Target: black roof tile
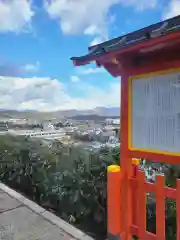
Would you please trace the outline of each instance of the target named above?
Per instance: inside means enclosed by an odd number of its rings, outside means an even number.
[[[179,31],[180,29],[180,16],[178,16],[152,25],[134,32],[128,34],[123,36],[118,37],[100,44],[88,48],[90,52],[86,55],[79,57],[73,57],[70,59],[74,61],[79,65],[88,62],[95,59],[96,58],[102,56],[106,53],[107,53],[119,50],[133,45],[138,43],[162,36],[172,32]]]

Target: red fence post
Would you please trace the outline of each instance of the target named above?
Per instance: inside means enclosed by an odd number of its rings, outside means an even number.
[[[132,178],[136,179],[136,181],[133,181],[132,188],[132,224],[136,226],[137,226],[137,215],[138,217],[137,213],[138,209],[137,208],[137,200],[138,202],[137,193],[137,172],[139,168],[140,162],[140,160],[136,158],[133,158],[132,161]]]
[[[145,240],[146,238],[146,197],[145,180],[145,176],[144,172],[139,170],[137,173],[138,188],[137,189],[137,195],[138,213],[138,234],[139,240]]]
[[[165,201],[164,180],[164,176],[158,175],[156,177],[156,235],[158,240],[165,240]]]
[[[108,173],[107,190],[107,207],[108,215],[107,219],[108,225],[108,239],[113,240],[119,240],[120,238],[121,227],[120,218],[120,210],[121,206],[120,199],[120,191],[121,181],[120,170],[120,166],[116,165],[110,165],[112,166],[108,166],[107,175]]]
[[[176,220],[177,224],[176,222],[177,228],[176,240],[180,240],[180,179],[177,179],[176,190]]]
[[[137,171],[139,170],[140,160],[141,159],[133,158],[132,157],[132,162],[133,170],[132,177],[136,177],[137,175]]]

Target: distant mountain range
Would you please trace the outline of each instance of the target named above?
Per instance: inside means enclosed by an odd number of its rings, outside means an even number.
[[[30,110],[25,111],[9,110],[4,109],[0,109],[0,117],[5,117],[10,118],[8,117],[15,118],[30,118],[47,119],[56,118],[67,117],[84,116],[89,115],[109,117],[119,117],[120,115],[120,108],[116,107],[109,108],[103,107],[96,107],[96,108],[89,110],[76,110],[74,109],[70,110],[66,110],[51,112],[42,112]]]
[[[94,110],[97,115],[106,116],[120,116],[120,108],[118,107],[107,108],[103,107],[98,107],[94,109]]]

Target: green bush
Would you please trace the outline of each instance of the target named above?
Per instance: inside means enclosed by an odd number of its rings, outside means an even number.
[[[58,142],[54,142],[50,147],[41,144],[38,140],[34,141],[26,138],[7,136],[0,137],[0,180],[23,193],[27,196],[72,224],[73,224],[94,237],[96,239],[104,240],[106,236],[106,232],[107,228],[106,224],[107,214],[106,206],[107,192],[107,179],[106,170],[108,165],[113,164],[119,164],[120,154],[118,149],[110,151],[106,148],[100,150],[100,152],[87,154],[82,148],[67,148]],[[175,239],[176,235],[176,207],[173,201],[168,200],[166,208],[166,225],[167,239]],[[147,206],[147,226],[149,231],[155,232],[156,207],[155,202],[148,199]],[[178,167],[166,165],[166,184],[169,186],[175,186],[175,179],[180,176],[180,172]]]
[[[106,205],[107,194],[106,190],[107,178],[106,173],[107,165],[119,162],[119,150],[109,152],[106,148],[99,153],[91,153],[89,155],[84,155],[83,150],[72,148],[67,150],[62,144],[58,145],[54,143],[50,148],[42,146],[38,141],[34,142],[29,139],[19,138],[13,138],[8,136],[0,140],[0,180],[12,187],[17,189],[32,199],[61,217],[82,229],[93,236],[97,239],[104,239],[106,235],[106,220],[107,218]]]

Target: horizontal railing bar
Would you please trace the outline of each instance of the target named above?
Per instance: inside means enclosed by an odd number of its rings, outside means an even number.
[[[172,199],[176,199],[176,197],[177,193],[176,195],[177,190],[174,188],[164,187],[165,189],[165,197]],[[147,193],[155,193],[156,191],[155,182],[154,184],[152,183],[145,182],[144,185],[145,183],[145,188]],[[132,183],[132,187],[135,186],[137,180],[134,178],[131,179]]]
[[[147,231],[146,232],[146,239],[144,240],[156,240],[157,239],[155,234],[151,233]],[[131,226],[131,231],[132,235],[139,237],[138,236],[138,227],[134,225]]]
[[[177,194],[177,190],[172,188],[166,187],[165,188],[165,196],[168,198],[172,199],[176,199]]]
[[[148,159],[152,159],[150,160],[156,162],[161,163],[178,164],[179,164],[179,156],[173,156],[172,158],[172,155],[159,154],[150,152],[137,151],[133,150],[129,150],[128,153],[129,157],[131,158]]]

